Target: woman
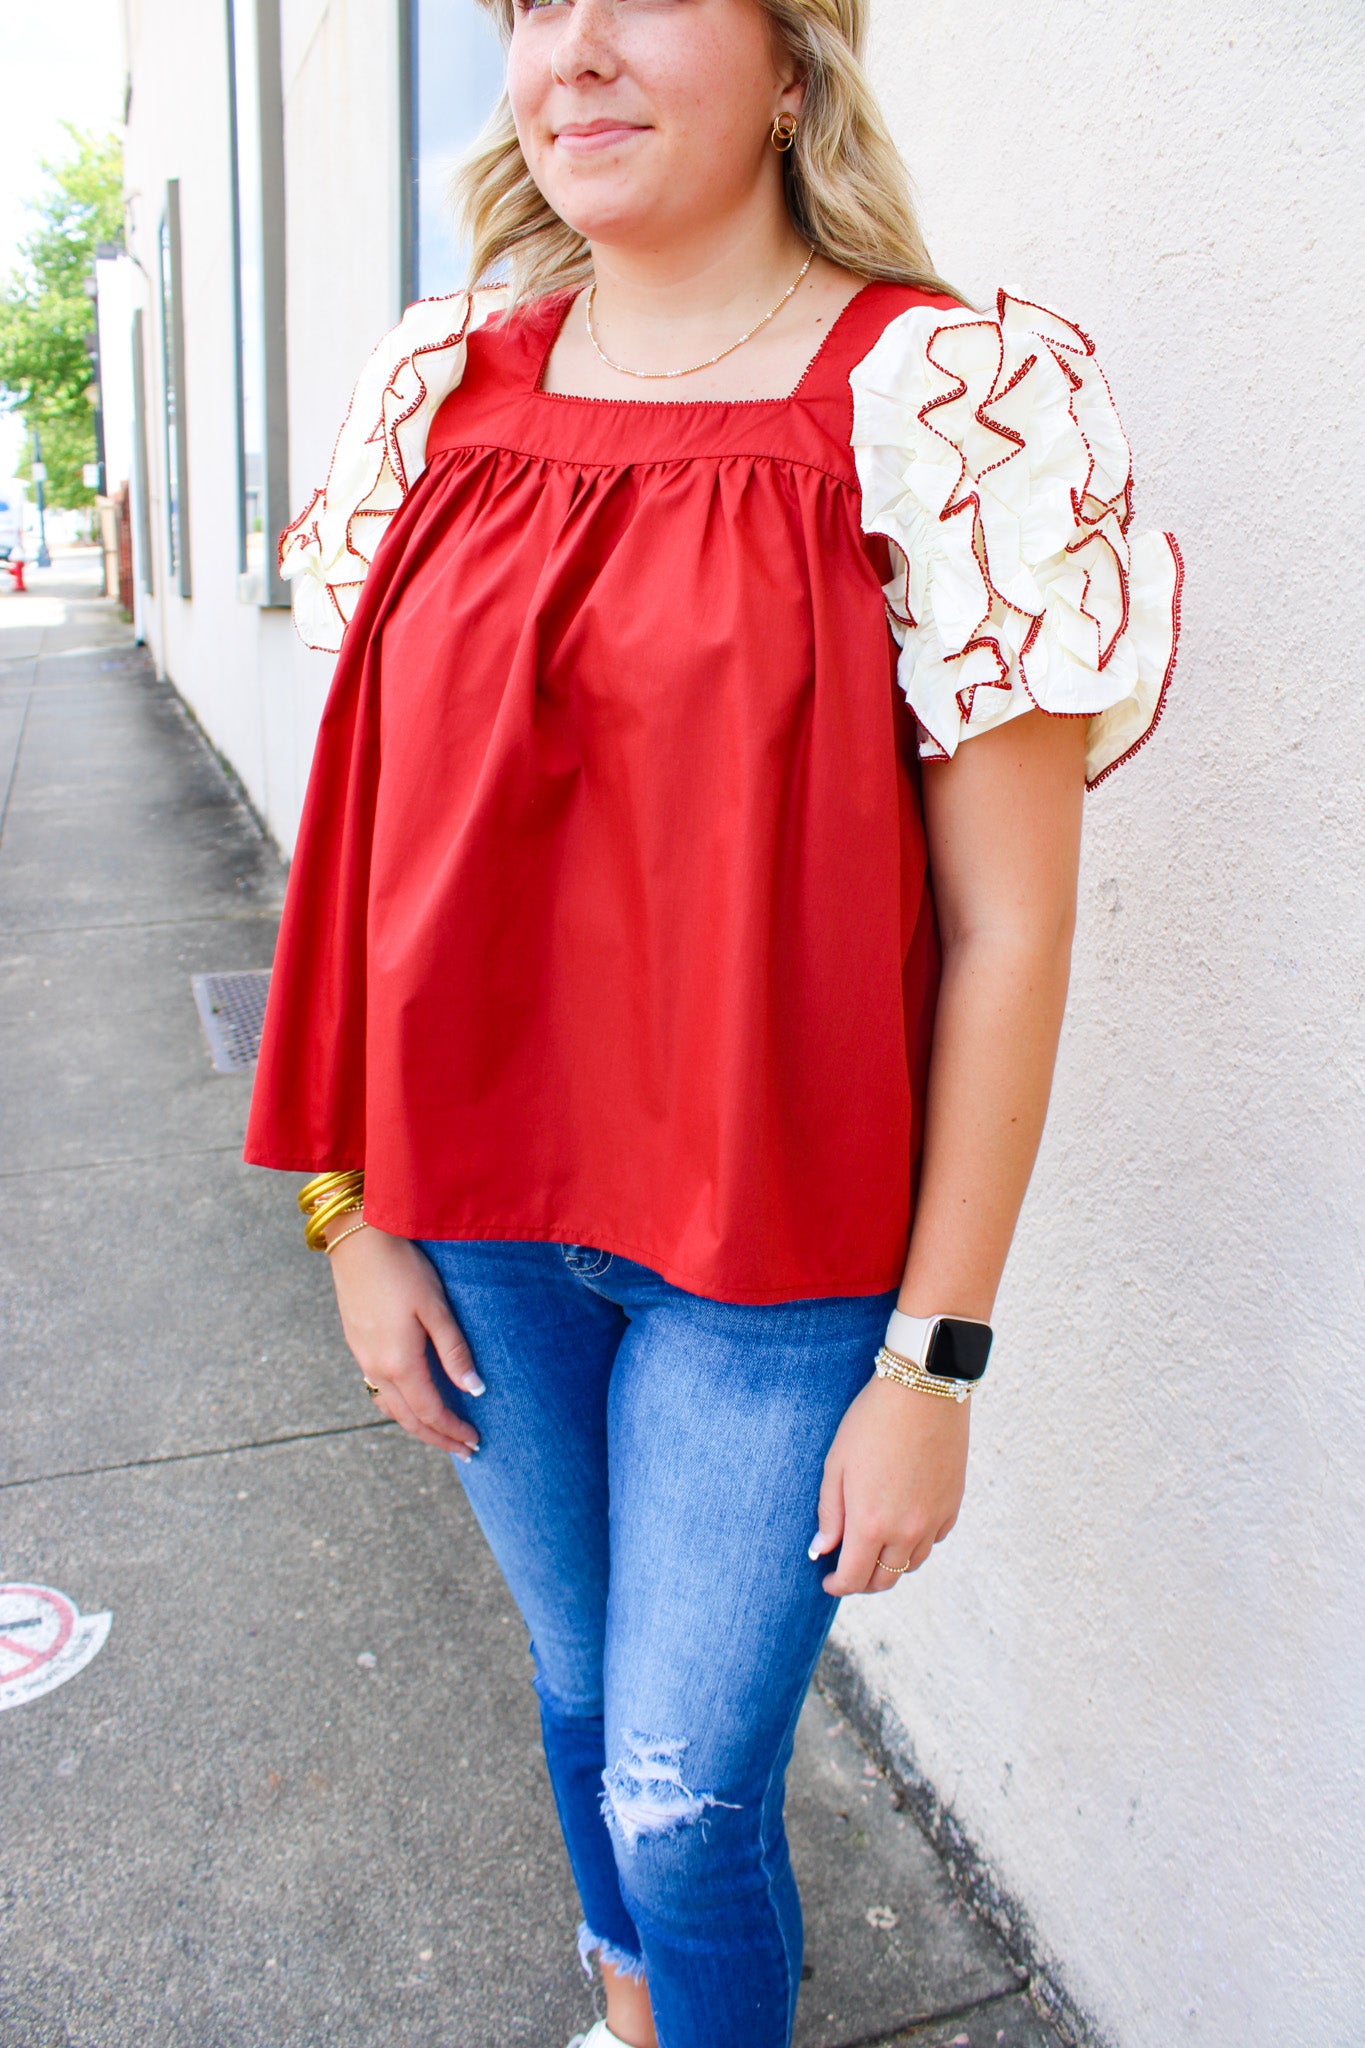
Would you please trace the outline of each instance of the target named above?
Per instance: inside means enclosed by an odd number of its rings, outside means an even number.
[[[963,1496],[971,1389],[984,1367],[992,1305],[1042,1129],[1067,985],[1083,793],[1142,743],[1158,719],[1173,657],[1180,562],[1169,536],[1130,534],[1128,450],[1088,340],[1060,316],[1007,297],[978,314],[929,270],[901,169],[858,65],[864,0],[487,0],[508,44],[507,100],[465,180],[477,280],[505,263],[511,287],[414,306],[363,374],[327,483],[282,546],[306,636],[341,653],[320,735],[277,957],[246,1156],[316,1175],[299,1199],[331,1262],[346,1339],[383,1414],[452,1456],[531,1633],[547,1763],[607,2007],[591,2048],[780,2048],[791,2038],[802,1924],[782,1826],[783,1779],[799,1709],[841,1595],[888,1593],[951,1531]]]

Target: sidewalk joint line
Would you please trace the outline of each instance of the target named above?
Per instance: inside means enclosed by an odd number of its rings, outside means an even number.
[[[277,1437],[152,1456],[84,1468],[76,1468],[0,1481],[0,1492],[81,1478],[114,1474],[198,1461],[280,1446],[394,1429],[396,1425],[386,1418],[288,1433]]]
[[[944,2025],[975,2016],[988,2016],[991,2009],[1026,1993],[1030,1979],[1021,1974],[1013,1987],[964,2004],[920,2013],[899,2024],[889,2034],[884,2028],[870,2035],[864,2035],[853,2041],[838,2044],[838,2048],[896,2048],[896,2044],[905,2042],[909,2035],[926,2027]]]
[[[30,683],[25,697],[12,759],[3,794],[0,798],[0,845],[2,845],[10,801],[17,779],[36,685],[36,681]]]
[[[113,1169],[146,1164],[158,1164],[222,1156],[226,1154],[240,1156],[241,1146],[237,1142],[221,1145],[148,1155],[131,1155],[99,1160],[11,1169],[0,1169],[0,1182],[40,1176],[50,1178],[56,1175]]]
[[[0,926],[0,939],[76,935],[96,932],[136,932],[182,928],[195,925],[234,924],[279,919],[282,907],[275,905],[258,909],[207,913],[203,916],[141,920],[115,920],[76,925],[54,924],[9,928]]]

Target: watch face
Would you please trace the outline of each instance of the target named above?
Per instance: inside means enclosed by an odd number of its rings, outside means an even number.
[[[944,1318],[937,1325],[931,1337],[924,1369],[936,1376],[965,1381],[977,1381],[984,1374],[993,1334],[989,1324],[955,1318]]]

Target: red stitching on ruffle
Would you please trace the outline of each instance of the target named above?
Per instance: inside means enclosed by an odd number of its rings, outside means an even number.
[[[956,384],[956,390],[946,391],[927,401],[918,412],[920,423],[956,455],[959,466],[958,478],[938,516],[941,522],[970,504],[979,517],[979,500],[975,491],[954,503],[965,478],[972,474],[961,449],[929,420],[928,415],[942,406],[959,402],[967,395],[968,386],[964,377],[938,360],[932,350],[943,333],[958,332],[977,326],[990,329],[997,340],[997,365],[988,394],[972,413],[982,428],[1013,444],[1009,452],[978,471],[977,480],[1014,458],[1026,445],[1025,438],[1015,431],[985,417],[986,407],[997,401],[996,385],[1004,365],[1004,337],[999,327],[988,321],[945,323],[933,330],[926,345],[925,357],[936,370]],[[1032,355],[1006,388],[1011,389],[1038,358]]]
[[[1095,539],[1108,548],[1114,560],[1118,575],[1120,592],[1120,621],[1106,648],[1103,643],[1103,625],[1097,615],[1086,610],[1086,602],[1094,576],[1088,568],[1084,569],[1085,583],[1079,607],[1081,614],[1095,625],[1100,652],[1097,667],[1098,672],[1103,672],[1127,629],[1130,615],[1129,576],[1127,567],[1107,536],[1095,529],[1070,544],[1064,552],[1076,553]]]
[[[1082,352],[1087,356],[1093,358],[1096,352],[1094,343],[1074,322],[1041,303],[1026,300],[1009,293],[1002,287],[997,289],[997,316],[1003,326],[1006,307],[1011,304],[1044,314],[1049,321],[1058,321],[1076,335],[1082,346]],[[1041,339],[1051,347],[1047,337],[1040,335]]]
[[[1031,703],[1048,715],[1063,717],[1088,716],[1093,714],[1079,713],[1053,712],[1041,703],[1029,683],[1024,660],[1034,644],[1042,625],[1042,614],[1033,618],[1028,632],[1019,652],[1018,661],[1019,679]]]
[[[962,450],[927,419],[927,414],[944,404],[959,402],[967,394],[967,380],[938,360],[932,351],[940,335],[976,325],[991,327],[997,341],[997,365],[988,394],[972,412],[981,427],[1012,443],[1010,451],[977,471],[975,482],[1014,459],[1027,445],[1026,437],[1015,430],[986,416],[987,408],[997,403],[1033,369],[1039,360],[1036,352],[1028,355],[1001,391],[996,388],[1004,363],[1004,335],[999,325],[983,321],[945,323],[932,332],[925,347],[926,358],[935,369],[958,385],[956,391],[945,392],[926,402],[917,415],[921,424],[957,456],[959,476],[937,516],[941,524],[970,506],[973,524],[973,550],[989,598],[1021,617],[1036,617],[1007,598],[993,582],[979,493],[974,490],[958,499],[964,480],[972,474]],[[1087,485],[1095,467],[1083,435],[1088,457]],[[991,614],[989,603],[977,626],[984,624]],[[1073,515],[1076,508],[1076,492],[1072,491]]]
[[[976,691],[983,688],[1002,689],[1009,695],[1012,688],[1009,678],[1009,663],[996,638],[983,636],[969,642],[956,654],[945,657],[945,663],[964,659],[969,654],[981,650],[989,651],[995,659],[999,673],[996,681],[984,680],[955,693],[955,697],[964,723],[970,723]]]
[[[422,344],[398,359],[379,397],[379,419],[375,428],[365,435],[367,448],[381,437],[402,496],[406,497],[409,488],[396,439],[397,430],[411,418],[425,400],[428,387],[418,371],[419,396],[389,427],[385,417],[385,402],[402,370],[422,355],[439,352],[459,344],[467,336],[474,309],[473,293],[439,295],[413,303],[438,304],[461,297],[465,302],[463,318],[454,333],[439,341]],[[291,536],[301,532],[321,548],[318,520],[314,519],[308,531],[307,523],[319,504],[325,504],[327,484],[316,490],[304,512],[282,531],[277,544],[277,560],[283,570],[285,547]],[[343,543],[343,554],[352,557],[368,571],[369,559],[352,545],[351,529],[357,517],[370,516],[388,519],[393,513],[357,508],[348,516]],[[340,442],[352,420],[360,378],[356,381],[346,413],[334,441],[328,472],[328,484],[335,466]],[[338,583],[336,588],[352,588],[356,585]],[[333,587],[330,581],[325,586],[330,592]]]
[[[1176,569],[1176,574],[1171,603],[1171,650],[1151,720],[1130,747],[1102,770],[1093,780],[1086,783],[1087,790],[1094,789],[1144,745],[1156,730],[1164,711],[1169,687],[1176,665],[1182,621],[1181,613],[1184,572],[1183,556],[1173,533],[1166,531],[1163,536],[1171,550]]]
[[[305,529],[316,507],[323,501],[324,491],[318,487],[301,513],[281,533],[277,548],[277,559],[282,567],[285,546],[290,536]],[[317,521],[313,520],[310,537],[320,545],[320,538]]]
[[[1131,520],[1132,454],[1108,380],[1096,356],[1095,344],[1074,322],[1039,303],[1014,298],[1002,288],[997,293],[998,316],[1003,326],[1006,307],[1011,304],[1044,314],[1073,333],[1081,347],[1069,352],[1066,343],[1046,335],[1038,335],[1066,378],[1073,397],[1083,388],[1084,380],[1066,358],[1067,352],[1082,355],[1103,387],[1127,453],[1127,466],[1124,482],[1114,500],[1094,499],[1102,510],[1095,518],[1087,515],[1084,508],[1095,469],[1093,449],[1076,414],[1074,404],[1069,404],[1070,414],[1087,452],[1088,468],[1085,483],[1079,494],[1072,489],[1073,508],[1078,524],[1094,526],[1111,509],[1123,504],[1120,526],[1125,533]]]
[[[464,318],[455,334],[440,341],[418,348],[397,364],[381,398],[381,412],[390,462],[403,495],[407,496],[409,488],[397,439],[398,430],[419,411],[427,396],[428,388],[416,366],[418,357],[430,353],[438,353],[460,344],[467,336],[474,303],[472,292],[467,292]],[[382,409],[383,401],[394,388],[399,371],[409,364],[413,366],[420,389],[410,406],[389,426]]]
[[[918,630],[918,622],[910,608],[909,599],[910,566],[909,557],[896,539],[891,534],[883,532],[880,536],[888,542],[888,547],[900,560],[903,565],[902,585],[904,592],[903,610],[897,611],[890,598],[886,599],[887,612],[894,622],[909,630]]]

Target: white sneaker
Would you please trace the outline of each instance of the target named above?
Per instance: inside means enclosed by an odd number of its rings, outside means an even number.
[[[605,2020],[599,2020],[586,2035],[578,2034],[567,2044],[567,2048],[626,2048],[626,2044],[622,2043],[609,2029]]]

